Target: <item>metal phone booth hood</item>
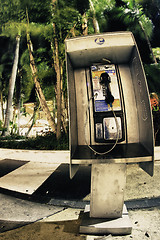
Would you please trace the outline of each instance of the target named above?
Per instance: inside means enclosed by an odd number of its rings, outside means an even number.
[[[91,202],[90,217],[114,218],[121,217],[123,213],[123,192],[125,184],[125,172],[126,164],[131,163],[138,163],[149,175],[153,176],[154,158],[154,146],[152,117],[148,89],[145,75],[139,52],[132,32],[113,32],[74,38],[66,40],[66,55],[67,69],[68,87],[70,126],[70,177],[72,178],[76,172],[79,164],[85,164],[92,165],[91,187]],[[110,182],[111,189],[107,196],[111,194],[111,201],[114,202],[113,198],[116,196],[118,204],[112,207],[108,199],[109,210],[106,206],[106,196],[102,189],[103,198],[99,189],[98,184],[104,189],[108,178]],[[105,73],[109,78],[108,83],[102,80],[102,73]],[[96,210],[100,204],[103,209]],[[115,181],[119,183],[115,187]],[[82,232],[85,232],[84,227]],[[114,192],[111,190],[115,188]]]

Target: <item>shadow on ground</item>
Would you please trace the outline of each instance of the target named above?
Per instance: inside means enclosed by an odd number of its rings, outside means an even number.
[[[49,202],[52,199],[75,200],[82,200],[90,193],[91,175],[91,167],[89,166],[80,166],[78,171],[72,180],[71,178],[70,180],[69,173],[69,165],[67,164],[61,164],[50,176],[32,195],[29,195],[11,191],[9,190],[0,188],[0,193],[3,193],[8,195],[26,200],[37,201],[35,202],[45,203]],[[3,171],[0,171],[0,174],[5,172],[3,176],[8,173],[12,171],[26,163],[26,162],[17,161],[13,161],[9,166],[7,160],[5,160],[5,167],[3,163]]]

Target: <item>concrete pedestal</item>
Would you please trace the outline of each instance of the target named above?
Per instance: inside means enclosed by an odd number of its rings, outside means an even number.
[[[109,234],[114,235],[124,235],[131,234],[132,229],[132,225],[127,212],[126,207],[124,207],[122,217],[114,219],[95,218],[92,218],[88,215],[90,215],[90,207],[88,204],[85,209],[83,218],[81,223],[80,230],[79,230],[81,234],[86,234],[105,235]]]
[[[122,215],[124,200],[124,191],[126,183],[126,164],[117,164],[111,163],[113,164],[94,164],[92,165],[91,174],[91,189],[90,210],[90,217],[99,218],[112,218],[110,219],[121,217]]]
[[[86,206],[83,219],[80,228],[80,233],[93,234],[104,234],[123,235],[130,234],[132,229],[130,220],[129,219],[127,210],[124,206],[124,192],[126,181],[126,164],[92,164],[91,183],[91,195],[90,206]]]

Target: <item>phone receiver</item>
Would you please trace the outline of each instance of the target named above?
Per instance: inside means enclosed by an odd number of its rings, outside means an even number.
[[[111,92],[110,86],[111,80],[111,79],[108,73],[106,72],[104,73],[102,73],[100,77],[100,83],[102,86],[105,92],[104,91],[105,99],[106,103],[111,105],[114,101],[114,98]]]

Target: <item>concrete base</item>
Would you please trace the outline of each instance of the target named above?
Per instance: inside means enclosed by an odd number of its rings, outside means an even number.
[[[108,234],[117,235],[124,235],[131,234],[132,229],[132,225],[128,215],[127,209],[126,209],[125,205],[124,205],[122,217],[114,219],[93,218],[91,218],[89,217],[90,211],[90,207],[88,204],[85,209],[83,218],[81,224],[80,229],[80,233],[85,234],[91,234],[104,235]]]
[[[114,219],[118,218],[122,216],[124,201],[124,191],[126,183],[126,164],[119,164],[111,163],[107,164],[92,164],[91,177],[91,188],[90,209],[90,217],[95,218],[105,218]]]

